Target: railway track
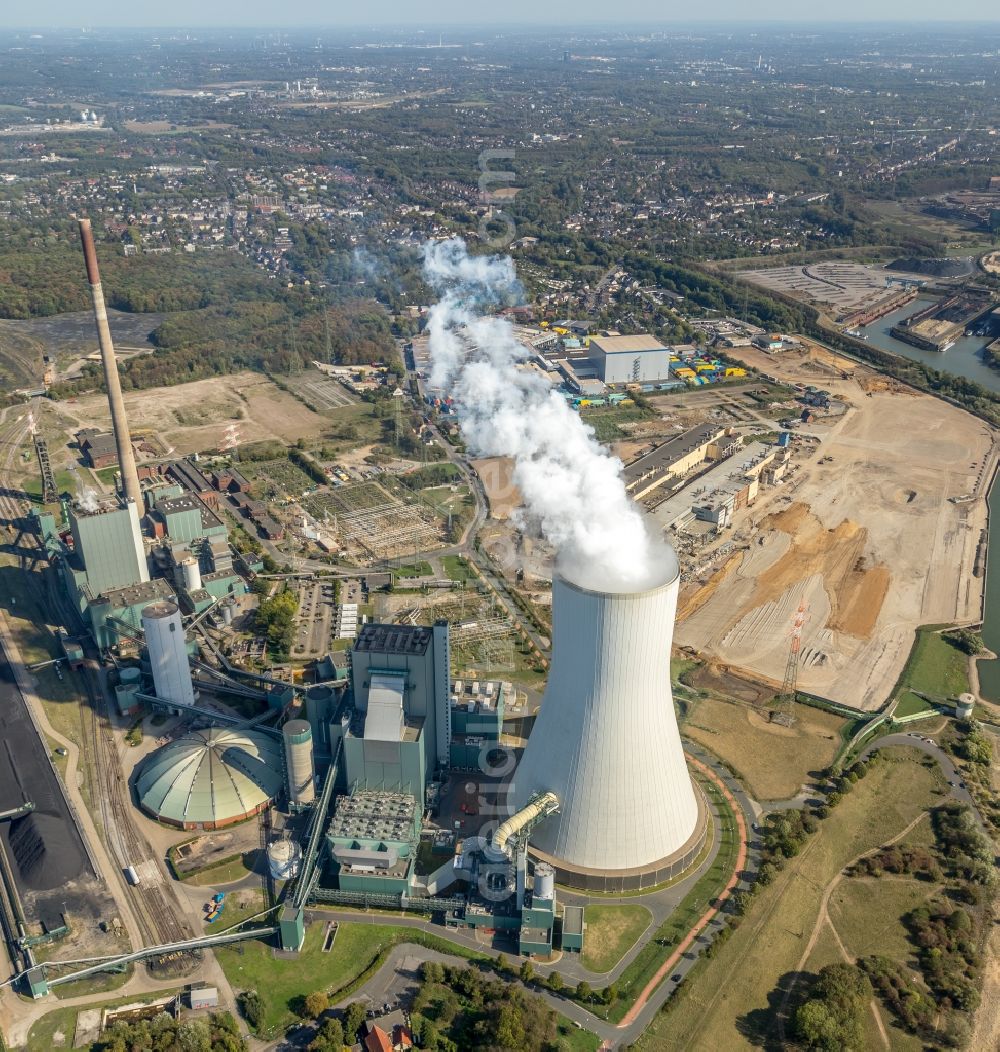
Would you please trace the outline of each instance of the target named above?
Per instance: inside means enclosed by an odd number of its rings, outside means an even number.
[[[152,856],[151,848],[137,830],[133,817],[129,786],[123,774],[119,747],[106,712],[106,701],[93,663],[88,662],[85,677],[90,701],[89,736],[93,754],[89,757],[103,826],[109,849],[122,871],[131,865],[139,866]],[[183,941],[191,937],[193,932],[178,917],[178,904],[163,886],[143,882],[136,886],[128,885],[128,891],[136,920],[147,946]]]
[[[29,412],[38,413],[37,399],[28,406],[17,406],[9,408],[0,429],[0,447],[2,447],[2,467],[0,467],[0,520],[17,534],[18,524],[25,514],[28,507],[27,498],[19,494],[14,487],[12,478],[20,450],[30,431],[28,418]]]

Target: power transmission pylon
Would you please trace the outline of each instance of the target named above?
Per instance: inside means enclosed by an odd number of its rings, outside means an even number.
[[[801,646],[802,630],[808,618],[808,604],[804,597],[800,603],[793,618],[790,636],[790,645],[783,684],[780,692],[776,697],[770,716],[771,722],[787,726],[793,725],[796,718],[793,711],[793,705],[796,699],[797,689],[797,676]]]

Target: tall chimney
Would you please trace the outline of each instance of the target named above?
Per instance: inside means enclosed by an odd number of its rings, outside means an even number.
[[[120,381],[101,282],[90,220],[82,217],[79,221],[79,227],[93,303],[96,324],[121,474],[126,499],[134,502],[141,518],[143,511],[143,503],[121,388]]]

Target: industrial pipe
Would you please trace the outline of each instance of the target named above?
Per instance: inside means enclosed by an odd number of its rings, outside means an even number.
[[[78,220],[81,240],[92,297],[96,325],[116,444],[125,498],[134,502],[141,518],[144,513],[143,502],[125,409],[117,364],[107,314],[90,220],[84,217]]]

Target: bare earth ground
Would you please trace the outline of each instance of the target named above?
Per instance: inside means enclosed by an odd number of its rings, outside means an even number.
[[[228,426],[237,423],[240,444],[268,439],[278,439],[288,442],[318,436],[329,424],[328,418],[315,413],[292,396],[282,391],[263,375],[250,372],[241,372],[232,375],[152,390],[126,392],[125,404],[133,434],[152,433],[181,454],[218,447]],[[110,417],[106,398],[99,393],[59,404],[63,414],[76,422],[71,431],[83,426],[110,427]]]
[[[866,710],[883,704],[904,665],[918,624],[978,620],[981,610],[983,580],[972,573],[979,537],[986,523],[985,494],[994,433],[982,421],[937,399],[889,383],[863,367],[843,361],[853,378],[841,379],[837,357],[821,349],[774,356],[740,348],[737,356],[779,378],[821,386],[850,405],[846,414],[827,423],[820,419],[799,432],[820,437],[818,450],[798,445],[793,462],[802,465],[789,483],[767,491],[751,511],[759,527],[746,551],[737,550],[703,586],[687,588],[682,595],[676,641],[781,684],[786,664],[790,625],[801,599],[809,603],[809,616],[804,628],[799,683],[804,690]],[[976,492],[978,499],[955,505],[947,498]]]
[[[502,521],[510,517],[511,512],[521,504],[520,493],[512,482],[513,462],[510,458],[496,457],[476,460],[470,462],[482,482],[489,504],[491,516]]]

